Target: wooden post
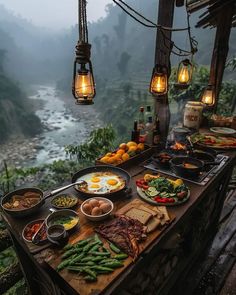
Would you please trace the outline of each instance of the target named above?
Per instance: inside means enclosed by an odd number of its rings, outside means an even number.
[[[215,85],[215,93],[216,101],[214,111],[215,112],[217,108],[217,103],[219,96],[223,75],[229,47],[228,47],[232,21],[234,10],[230,4],[224,8],[224,12],[217,15],[217,26],[213,51],[211,63],[209,84]]]
[[[167,67],[168,71],[168,78],[170,75],[171,70],[170,61],[170,57],[172,45],[171,39],[172,31],[165,31],[161,32],[157,28],[156,41],[155,64],[159,64]],[[170,118],[170,113],[168,99],[168,94],[159,97],[154,97],[155,102],[154,107],[155,112],[158,116],[160,121],[160,125],[161,139],[164,146],[168,135]],[[158,15],[158,24],[168,27],[172,27],[173,23],[174,12],[175,4],[175,0],[159,0]],[[163,36],[165,34],[166,38]]]

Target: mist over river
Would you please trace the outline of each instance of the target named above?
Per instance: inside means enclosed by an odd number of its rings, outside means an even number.
[[[101,127],[102,125],[93,106],[80,106],[75,104],[72,95],[69,97],[60,97],[54,86],[37,85],[33,87],[36,93],[28,98],[33,99],[40,107],[35,113],[40,119],[44,127],[44,131],[38,136],[34,138],[24,139],[20,138],[13,139],[4,145],[0,146],[1,153],[0,157],[0,161],[4,159],[11,165],[13,165],[19,168],[22,167],[37,166],[46,163],[50,163],[54,161],[68,157],[64,151],[64,147],[69,144],[80,144],[88,138],[90,132],[95,128]]]

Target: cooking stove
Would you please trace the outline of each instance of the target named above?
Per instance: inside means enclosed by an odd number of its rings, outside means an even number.
[[[215,161],[219,162],[219,165],[215,166],[211,165],[212,166],[206,166],[204,171],[199,174],[198,176],[194,177],[183,177],[178,175],[172,171],[170,166],[165,166],[161,165],[156,161],[155,161],[151,158],[142,163],[142,166],[156,172],[159,172],[164,173],[168,175],[176,177],[180,177],[181,179],[186,180],[193,183],[204,186],[205,185],[209,182],[214,175],[217,174],[220,169],[225,165],[229,158],[228,156],[222,154],[218,154],[215,159]]]

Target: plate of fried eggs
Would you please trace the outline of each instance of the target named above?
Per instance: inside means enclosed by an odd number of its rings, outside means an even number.
[[[80,185],[76,185],[75,188],[79,191],[91,194],[95,194],[100,195],[111,193],[118,191],[124,188],[126,184],[125,180],[119,175],[113,172],[105,171],[100,171],[102,172],[94,172],[86,174],[76,179],[76,181],[84,181],[83,185],[79,186]]]

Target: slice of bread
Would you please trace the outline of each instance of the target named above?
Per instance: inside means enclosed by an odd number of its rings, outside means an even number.
[[[164,218],[165,222],[169,222],[170,220],[170,218],[167,210],[165,206],[159,206],[155,208],[164,215]]]
[[[158,228],[158,227],[161,223],[161,221],[157,218],[154,217],[150,219],[147,224],[147,233],[149,233],[153,231],[157,228]]]
[[[140,209],[148,212],[154,216],[156,216],[158,213],[156,211],[149,208],[144,205],[140,205],[138,208]]]
[[[147,223],[153,216],[152,214],[146,211],[136,208],[132,208],[126,212],[125,215],[131,218],[139,220],[140,222],[146,225]]]

